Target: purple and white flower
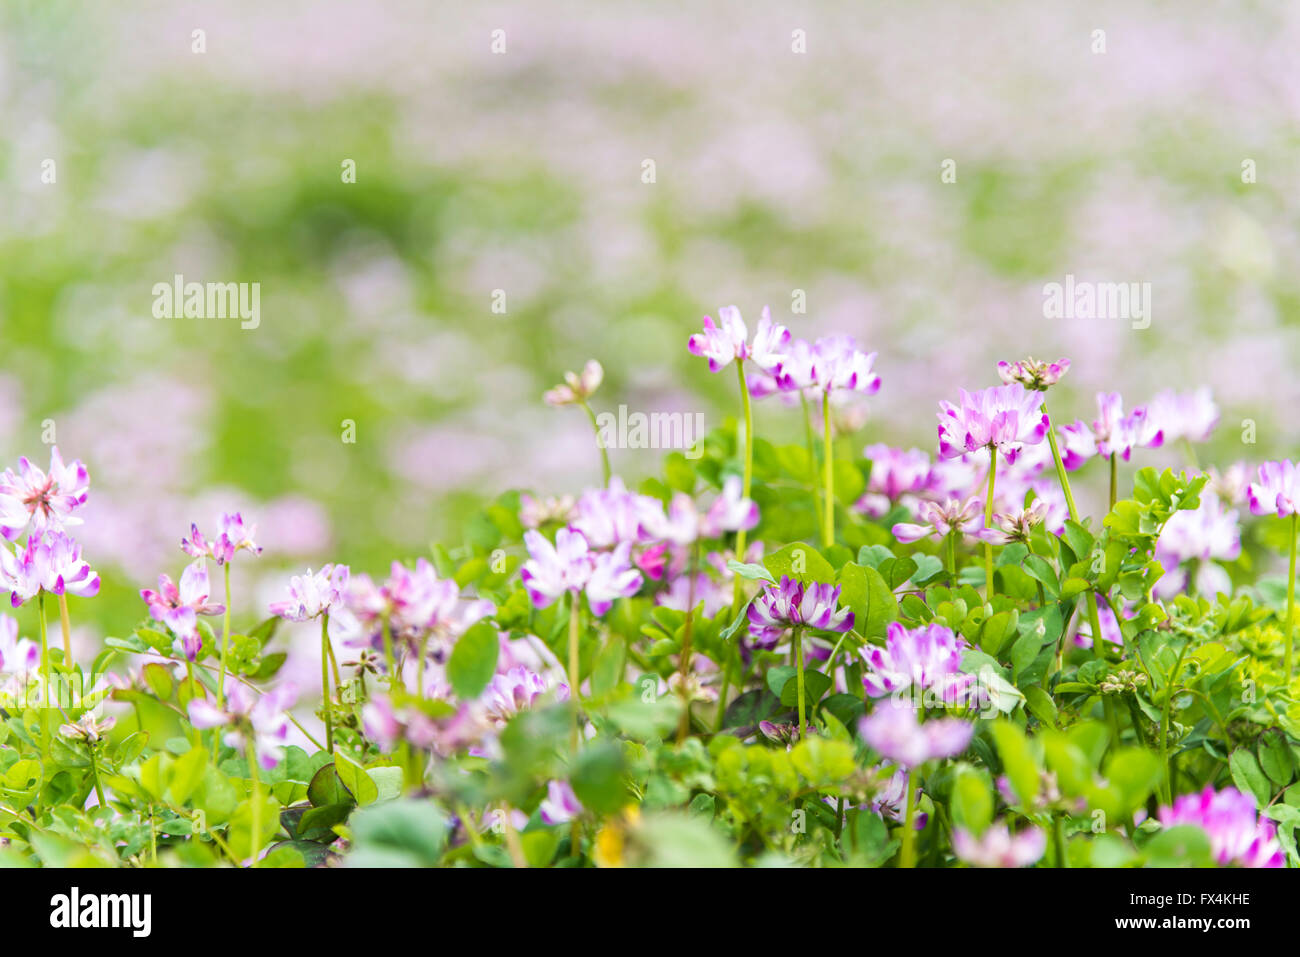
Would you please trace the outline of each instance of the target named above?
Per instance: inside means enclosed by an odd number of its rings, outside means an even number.
[[[1027,390],[1017,383],[970,392],[960,390],[960,401],[957,405],[944,401],[940,402],[938,433],[940,453],[944,458],[953,458],[982,449],[995,449],[1007,462],[1013,462],[1025,444],[1039,444],[1046,435],[1050,420],[1041,410],[1041,398],[1038,393]]]
[[[1207,786],[1200,794],[1183,795],[1175,799],[1172,807],[1161,807],[1158,814],[1161,825],[1166,828],[1182,825],[1191,825],[1203,829],[1209,838],[1214,860],[1221,865],[1236,865],[1249,868],[1280,868],[1286,865],[1285,855],[1276,838],[1276,826],[1272,821],[1258,816],[1254,799],[1230,786],[1216,793],[1212,786]]]
[[[975,867],[988,868],[1016,868],[1029,866],[1041,859],[1046,849],[1046,836],[1040,828],[1031,826],[1015,834],[1011,833],[1004,822],[996,822],[987,827],[982,835],[976,836],[961,827],[956,827],[953,832],[953,850],[959,859]]]

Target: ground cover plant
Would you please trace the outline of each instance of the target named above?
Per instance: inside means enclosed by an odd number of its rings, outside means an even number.
[[[52,452],[48,470],[25,458],[0,478],[0,580],[15,607],[35,605],[35,635],[0,617],[0,661],[5,677],[0,743],[0,856],[6,864],[78,866],[665,866],[1284,867],[1297,863],[1299,712],[1295,704],[1294,588],[1299,480],[1291,461],[1158,471],[1141,463],[1146,448],[1203,442],[1219,419],[1208,391],[1162,392],[1138,407],[1111,393],[1074,419],[1046,401],[1071,363],[1012,359],[938,407],[935,451],[859,445],[844,428],[883,386],[876,358],[848,337],[797,340],[764,310],[752,333],[737,308],[724,308],[686,343],[713,373],[735,377],[737,415],[691,450],[666,455],[661,475],[629,490],[597,414],[602,367],[593,360],[544,396],[559,414],[587,413],[594,426],[591,487],[553,499],[514,489],[494,498],[457,538],[371,577],[337,562],[290,578],[282,599],[262,608],[230,588],[232,564],[257,561],[261,548],[252,517],[230,512],[184,531],[176,564],[141,592],[140,621],[107,636],[94,661],[73,660],[70,617],[99,592],[100,578],[74,539],[93,485],[86,465]],[[281,679],[286,621],[320,630],[311,688]],[[1100,471],[1110,492],[1102,514],[1081,513],[1070,479]],[[763,440],[761,420],[801,419],[805,441],[783,446]],[[1286,582],[1265,571],[1285,561]]]

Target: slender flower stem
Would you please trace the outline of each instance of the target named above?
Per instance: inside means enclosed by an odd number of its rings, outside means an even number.
[[[906,769],[907,781],[903,829],[899,866],[903,868],[914,868],[916,860],[914,818],[916,799],[916,775],[917,769],[913,768]]]
[[[579,717],[578,713],[580,676],[579,637],[580,629],[580,595],[576,592],[571,592],[568,646],[568,670],[570,689],[570,698],[575,706],[572,719],[571,732],[571,751],[576,758],[579,741]]]
[[[688,677],[690,673],[694,620],[696,584],[699,561],[699,546],[697,542],[691,553],[691,560],[686,569],[688,577],[688,599],[682,646],[679,657],[680,681],[679,692],[682,698],[683,712],[679,723],[677,739],[678,744],[683,744],[689,732],[691,712],[691,698]]]
[[[955,589],[957,577],[956,546],[956,541],[957,533],[951,530],[945,537],[946,548],[948,561],[948,568],[950,575],[950,587]]]
[[[738,359],[736,364],[742,405],[744,436],[744,458],[742,484],[742,496],[748,500],[751,492],[753,468],[753,427],[752,406],[745,373],[743,359]],[[737,562],[745,562],[747,531],[742,529],[736,532],[735,550]],[[735,575],[733,582],[733,608],[738,608],[741,602],[743,583],[741,575]]]
[[[256,748],[250,731],[246,745],[248,764],[252,781],[251,823],[252,827],[250,836],[251,868],[257,868],[261,841],[260,829],[262,808],[260,778],[257,766]]]
[[[60,613],[64,655],[64,667],[71,667],[73,660],[71,647],[70,626],[70,620],[66,595],[61,593],[58,597]]]
[[[824,391],[823,396],[824,458],[823,465],[824,504],[823,517],[823,546],[828,547],[834,543],[835,505],[833,467],[833,437],[829,391]]]
[[[48,755],[49,749],[49,710],[51,677],[45,609],[45,594],[43,590],[38,593],[38,608],[40,643],[41,697],[40,705],[41,717],[42,751]]]
[[[819,528],[823,527],[823,504],[816,476],[816,463],[815,440],[810,407],[805,392],[800,389],[800,399],[803,413],[806,445],[809,456],[809,481]]]
[[[1042,414],[1048,417],[1048,424],[1047,436],[1057,474],[1067,505],[1070,518],[1074,521],[1078,521],[1078,513],[1073,496],[1067,473],[1063,464],[1054,430],[1045,401],[1041,407]]]
[[[225,594],[225,609],[223,619],[223,627],[220,657],[220,666],[217,684],[217,707],[220,711],[224,706],[224,685],[227,668],[231,612],[231,587],[230,578],[231,566],[230,562],[223,562]]]
[[[1285,662],[1284,667],[1285,683],[1289,686],[1293,673],[1293,644],[1297,543],[1298,520],[1300,516],[1293,512],[1291,518],[1288,583],[1285,635]]]
[[[1109,509],[1113,509],[1117,500],[1117,460],[1116,455],[1113,451],[1109,458],[1110,477],[1109,490]]]
[[[1054,817],[1053,832],[1058,868],[1070,868],[1064,830],[1064,816],[1058,813]]]
[[[1166,687],[1166,698],[1162,712],[1160,748],[1162,766],[1165,770],[1165,804],[1172,805],[1173,770],[1168,753],[1168,739],[1171,709],[1177,683],[1181,673],[1183,659],[1192,644],[1191,640],[1187,640],[1180,651]]]
[[[1048,426],[1047,435],[1057,475],[1065,497],[1070,520],[1078,523],[1079,515],[1054,432],[1054,425],[1051,421],[1045,402],[1041,406],[1044,416],[1048,416]],[[1090,627],[1094,636],[1093,647],[1095,657],[1100,658],[1104,657],[1096,593],[1090,589],[1086,592]]]
[[[608,488],[612,474],[608,453],[597,418],[589,403],[584,400],[580,403],[590,419],[595,435],[596,443],[601,455],[602,463],[603,487]]]
[[[997,464],[997,448],[991,445],[989,449],[990,453],[990,465],[988,486],[985,507],[984,526],[986,530],[991,529]],[[984,545],[986,578],[986,601],[991,602],[994,595],[993,548],[992,543],[986,541]]]
[[[322,695],[326,733],[327,752],[334,754],[332,704],[330,689],[329,659],[330,655],[330,645],[328,633],[329,615],[327,611],[321,617],[321,669]]]
[[[804,660],[802,637],[802,628],[796,625],[793,631],[793,641],[796,663],[797,699],[798,733],[800,739],[804,737],[806,727],[805,718],[805,693]]]

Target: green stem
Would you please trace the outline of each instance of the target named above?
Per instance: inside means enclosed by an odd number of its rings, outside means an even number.
[[[1058,868],[1070,868],[1066,845],[1064,829],[1064,815],[1057,814],[1054,819],[1053,829],[1054,841],[1056,852]]]
[[[252,791],[251,820],[252,828],[250,836],[251,868],[257,868],[261,841],[260,829],[261,825],[261,797],[260,778],[257,766],[256,748],[251,730],[247,738],[246,745],[248,764],[252,781]]]
[[[67,602],[65,594],[59,594],[58,598],[59,604],[64,654],[64,666],[70,668],[73,662],[70,633],[70,620]]]
[[[587,414],[591,422],[595,434],[597,446],[600,452],[602,461],[603,487],[608,488],[612,474],[608,453],[596,415],[587,401],[583,400],[580,404]]]
[[[220,666],[217,687],[217,710],[224,710],[224,684],[227,671],[228,652],[230,632],[231,606],[230,562],[223,562],[225,594],[225,606],[220,657]]]
[[[576,592],[570,592],[570,613],[568,643],[568,669],[570,689],[570,699],[574,704],[574,708],[571,726],[571,752],[576,758],[579,741],[579,720],[578,711],[580,676],[579,636],[580,630],[580,595]]]
[[[1117,459],[1116,455],[1113,451],[1109,458],[1110,477],[1109,488],[1109,509],[1112,511],[1117,500]]]
[[[798,734],[801,741],[805,733],[805,692],[804,661],[802,637],[802,627],[796,626],[793,631],[793,640],[796,663],[797,698]]]
[[[1185,641],[1166,685],[1166,698],[1162,712],[1160,749],[1162,765],[1166,771],[1165,790],[1165,805],[1172,805],[1173,772],[1168,752],[1168,738],[1172,703],[1176,693],[1176,685],[1181,672],[1182,662],[1192,643],[1190,639]]]
[[[988,487],[985,506],[984,525],[986,530],[991,530],[997,465],[997,451],[995,446],[990,445],[990,463]],[[993,560],[993,547],[991,542],[986,541],[984,545],[986,578],[986,601],[991,602],[994,595]]]
[[[945,537],[946,548],[948,561],[948,568],[950,575],[950,588],[956,589],[957,574],[956,551],[956,531],[950,531]]]
[[[1045,402],[1041,406],[1042,413],[1048,417],[1048,425],[1047,436],[1059,482],[1066,500],[1069,516],[1072,521],[1078,521],[1078,511],[1073,496],[1067,473],[1064,467],[1052,423]]]
[[[1285,634],[1285,658],[1284,671],[1286,686],[1290,685],[1293,674],[1293,643],[1295,590],[1297,547],[1297,529],[1298,515],[1293,512],[1291,518],[1287,604]]]
[[[914,817],[916,798],[916,784],[917,768],[906,768],[907,782],[902,840],[900,854],[900,868],[914,868],[916,860]]]
[[[1066,500],[1070,520],[1077,523],[1079,519],[1079,515],[1054,432],[1054,428],[1044,401],[1041,407],[1043,414],[1048,417],[1048,425],[1047,436],[1059,482]],[[1094,637],[1093,648],[1095,657],[1102,659],[1103,655],[1099,615],[1095,593],[1091,589],[1086,593],[1090,626]]]
[[[823,524],[823,506],[816,476],[817,464],[815,446],[815,440],[810,407],[805,392],[800,389],[800,399],[803,413],[806,445],[809,456],[809,466],[810,476],[809,480],[819,529]]]
[[[332,756],[334,752],[332,706],[329,669],[330,645],[328,634],[328,627],[329,615],[327,611],[321,618],[321,673],[323,706],[326,731],[326,742],[327,750]]]
[[[823,467],[824,505],[823,516],[823,546],[828,547],[835,542],[835,507],[833,465],[833,434],[831,420],[830,391],[823,391],[824,458]]]
[[[42,752],[49,754],[49,709],[51,676],[45,610],[45,591],[38,592],[38,608],[40,643],[40,666],[42,679],[40,708],[41,717]]]
[[[753,465],[753,430],[752,405],[744,369],[744,359],[737,359],[738,382],[741,395],[744,429],[744,459],[742,485],[742,494],[747,500],[751,495]],[[745,562],[747,531],[743,529],[736,532],[736,561]],[[739,607],[741,600],[743,583],[741,575],[735,575],[733,582],[733,609]]]
[[[699,563],[699,546],[697,542],[691,553],[691,559],[685,571],[688,576],[688,606],[684,625],[682,648],[679,656],[680,682],[679,690],[682,698],[683,710],[678,729],[677,741],[679,745],[684,742],[689,732],[691,712],[691,700],[688,682],[692,649],[697,571]],[[741,576],[736,575],[737,582]]]

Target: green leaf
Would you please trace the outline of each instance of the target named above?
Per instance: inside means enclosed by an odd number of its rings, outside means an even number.
[[[999,719],[992,724],[991,732],[1006,774],[1023,807],[1032,809],[1041,789],[1041,773],[1024,732],[1016,725],[1005,719]]]
[[[742,577],[751,580],[764,581],[775,584],[776,580],[768,569],[762,565],[751,563],[743,563],[731,558],[727,563],[728,568]]]
[[[959,764],[952,792],[952,810],[955,823],[977,835],[983,832],[992,821],[994,806],[993,796],[986,772],[976,770],[970,764]]]
[[[832,685],[832,678],[816,670],[806,668],[804,672],[804,696],[806,712],[811,713],[813,704],[819,700]],[[798,680],[796,675],[787,679],[781,691],[780,702],[784,707],[795,707],[797,703]]]
[[[379,793],[377,785],[360,765],[356,763],[341,751],[336,751],[334,768],[342,783],[353,796],[358,805],[363,806],[373,803],[378,799]]]
[[[1264,807],[1268,805],[1272,789],[1266,776],[1254,754],[1245,748],[1239,748],[1230,755],[1229,766],[1233,780],[1238,789],[1255,797],[1257,807]]]
[[[495,673],[499,651],[499,640],[496,626],[489,622],[480,622],[468,630],[457,642],[447,663],[446,672],[448,680],[456,694],[462,699],[469,700],[477,697],[486,687]]]
[[[831,583],[835,577],[834,569],[818,551],[808,544],[795,543],[786,546],[764,558],[763,564],[770,573],[774,581],[779,582],[783,576],[805,583]]]
[[[841,588],[840,603],[849,607],[854,613],[854,629],[860,634],[868,638],[884,636],[889,623],[898,619],[898,604],[886,581],[876,569],[851,562],[842,568],[838,577]]]
[[[603,742],[584,749],[579,755],[570,778],[570,782],[578,799],[585,808],[599,814],[614,814],[627,802],[629,794],[624,778],[624,764],[622,747],[615,743]]]

